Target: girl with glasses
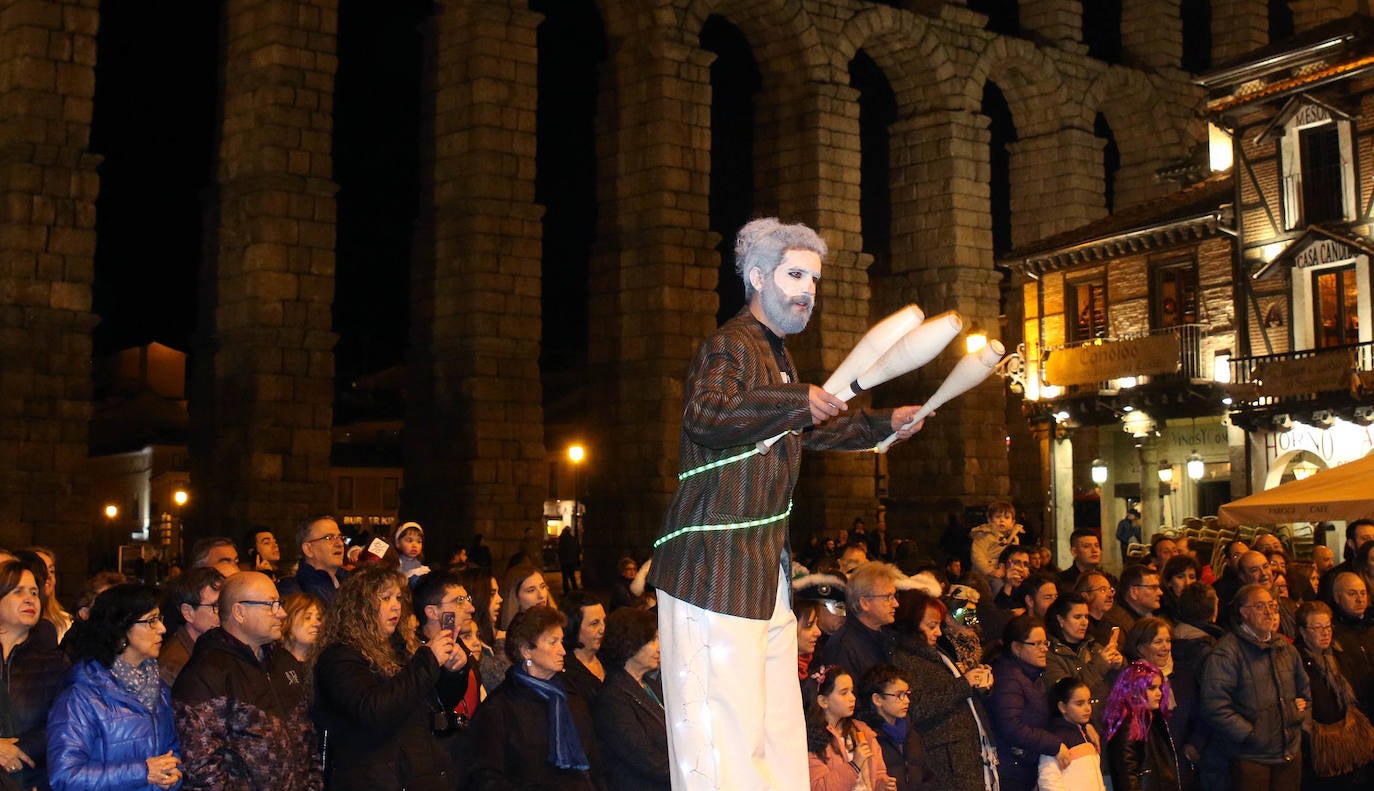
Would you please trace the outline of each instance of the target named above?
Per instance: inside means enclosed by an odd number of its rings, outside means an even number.
[[[811,791],[896,791],[895,780],[888,775],[884,758],[875,733],[868,725],[854,718],[856,696],[852,676],[839,665],[824,665],[808,677],[804,700]]]
[[[879,664],[865,673],[859,686],[860,712],[857,717],[875,732],[887,772],[894,780],[897,791],[912,791],[923,787],[932,774],[926,764],[922,741],[908,718],[912,694],[911,687],[896,667],[888,664]]]

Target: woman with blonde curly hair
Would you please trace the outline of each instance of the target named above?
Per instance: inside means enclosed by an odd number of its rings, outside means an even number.
[[[455,773],[447,752],[434,735],[436,724],[443,716],[435,689],[442,668],[453,663],[456,653],[452,636],[444,630],[424,645],[418,641],[406,577],[392,568],[365,565],[345,579],[326,615],[319,641],[323,647],[313,665],[317,726],[325,733],[326,785],[335,791],[405,788],[409,791],[450,790],[456,785]]]

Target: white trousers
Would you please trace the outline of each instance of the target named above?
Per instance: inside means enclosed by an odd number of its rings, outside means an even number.
[[[792,791],[809,788],[806,735],[797,671],[796,619],[789,606],[788,574],[781,574],[773,616],[767,621],[742,618],[704,610],[659,592],[658,603],[662,676],[664,688],[672,788],[676,791]]]

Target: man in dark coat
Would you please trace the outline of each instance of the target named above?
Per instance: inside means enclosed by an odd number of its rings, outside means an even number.
[[[298,592],[310,593],[320,597],[327,605],[333,601],[338,587],[348,574],[344,569],[345,542],[337,521],[330,515],[318,515],[305,521],[298,532],[298,541],[301,557],[296,577],[283,580],[280,591],[283,596]]]
[[[1301,778],[1301,731],[1311,690],[1297,650],[1279,634],[1279,608],[1271,593],[1260,585],[1244,585],[1235,593],[1241,622],[1233,631],[1222,637],[1206,659],[1200,688],[1202,712],[1215,737],[1210,747],[1228,760],[1232,787],[1249,791],[1297,791]]]
[[[680,442],[680,483],[657,541],[649,581],[658,591],[667,716],[675,753],[673,788],[796,788],[809,786],[799,689],[796,683],[796,628],[788,601],[788,524],[802,449],[869,449],[891,431],[905,439],[920,427],[902,428],[918,409],[909,405],[887,413],[852,409],[820,387],[802,382],[782,341],[805,328],[812,311],[826,245],[812,229],[768,218],[746,224],[736,242],[736,269],[744,281],[748,305],[701,345],[684,380],[684,410]],[[731,733],[712,733],[708,720],[736,724]],[[757,444],[776,436],[782,438],[765,452]]]
[[[221,626],[204,633],[173,688],[173,708],[183,752],[185,789],[216,789],[225,788],[291,791],[323,788],[321,766],[314,748],[313,728],[307,714],[306,693],[300,680],[270,672],[285,616],[275,584],[265,574],[249,571],[228,578],[218,591]]]

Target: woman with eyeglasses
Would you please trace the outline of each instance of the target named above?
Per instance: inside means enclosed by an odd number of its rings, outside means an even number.
[[[1036,786],[1041,755],[1053,756],[1063,769],[1071,760],[1071,750],[1050,729],[1049,693],[1043,679],[1050,645],[1043,621],[1029,614],[1012,618],[1003,632],[1003,654],[995,660],[992,667],[995,679],[989,709],[997,742],[1001,791],[1030,791]]]
[[[894,663],[911,685],[907,718],[919,734],[925,749],[927,765],[931,772],[930,787],[952,791],[991,791],[998,788],[997,754],[982,698],[993,686],[993,674],[986,665],[963,666],[959,663],[952,648],[940,640],[948,612],[944,601],[921,590],[902,591],[894,625],[897,636],[893,655]]]
[[[66,658],[58,649],[55,630],[43,618],[42,582],[34,570],[44,568],[35,555],[30,565],[14,559],[0,564],[0,651],[3,661],[0,665],[0,740],[0,766],[24,789],[44,785],[46,762],[45,724],[50,706],[61,690],[68,665]]]
[[[94,600],[87,619],[74,626],[66,642],[75,664],[47,719],[48,782],[55,791],[125,791],[129,789],[175,789],[181,784],[180,750],[167,686],[159,678],[156,659],[166,631],[158,605],[159,591],[151,586],[124,583],[107,589]]]
[[[1097,731],[1101,733],[1103,705],[1110,690],[1110,677],[1125,664],[1125,660],[1115,641],[1109,640],[1108,645],[1101,645],[1089,634],[1090,616],[1087,601],[1081,594],[1068,593],[1059,597],[1047,612],[1045,626],[1050,645],[1043,680],[1046,687],[1051,688],[1063,678],[1078,678],[1089,687],[1089,702],[1092,708],[1091,722]]]
[[[344,580],[326,614],[320,641],[324,646],[313,664],[316,727],[324,731],[326,786],[335,791],[371,791],[375,789],[406,789],[410,791],[450,791],[457,783],[448,752],[435,735],[449,725],[436,691],[441,669],[456,651],[453,635],[443,629],[422,645],[417,637],[407,578],[396,569],[370,563],[360,568]]]
[[[1342,672],[1333,649],[1333,611],[1324,602],[1304,602],[1297,610],[1298,635],[1296,644],[1311,686],[1311,721],[1304,727],[1302,751],[1303,761],[1302,788],[1337,791],[1369,788],[1370,761],[1374,760],[1374,728],[1358,707],[1354,691]]]

